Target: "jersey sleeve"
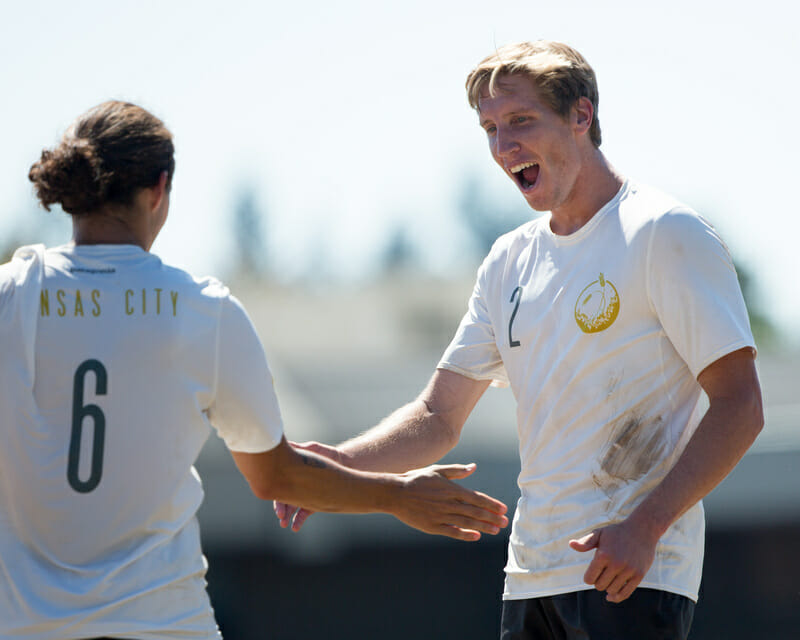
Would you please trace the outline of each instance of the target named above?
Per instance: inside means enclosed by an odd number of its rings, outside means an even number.
[[[650,242],[648,270],[648,291],[651,303],[660,320],[666,334],[695,377],[716,360],[738,349],[755,346],[744,301],[733,262],[728,249],[711,225],[691,211],[676,208],[655,221]]]
[[[490,261],[491,253],[481,266],[468,306],[454,337],[444,353],[437,367],[455,372],[475,380],[491,380],[493,386],[506,387],[510,383],[495,339],[495,334],[485,294],[487,287],[487,271]]]
[[[280,442],[283,432],[282,420],[270,370],[262,344],[250,319],[240,302],[233,295],[222,298],[222,307],[218,337],[218,366],[215,398],[208,411],[208,418],[230,450],[239,452],[256,453],[272,449]]]

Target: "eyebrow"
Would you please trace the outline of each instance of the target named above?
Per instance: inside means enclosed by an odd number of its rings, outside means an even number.
[[[503,114],[504,117],[511,118],[520,115],[537,115],[538,111],[534,108],[522,108]],[[493,122],[493,120],[489,118],[484,118],[479,121],[480,126],[484,127],[488,123]]]

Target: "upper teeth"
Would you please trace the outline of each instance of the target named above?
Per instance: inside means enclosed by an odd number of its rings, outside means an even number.
[[[509,169],[513,173],[517,173],[527,168],[531,167],[536,166],[536,163],[528,162],[524,162],[526,163],[521,163],[513,166]]]

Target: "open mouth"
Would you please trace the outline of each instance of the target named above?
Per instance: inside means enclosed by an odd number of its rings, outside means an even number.
[[[538,179],[540,168],[537,163],[525,162],[511,167],[510,171],[515,178],[522,189],[528,189],[535,185]]]

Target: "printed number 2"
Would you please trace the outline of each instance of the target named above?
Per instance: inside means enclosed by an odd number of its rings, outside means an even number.
[[[99,406],[92,404],[83,405],[84,383],[88,371],[93,371],[96,379],[95,395],[105,395],[107,391],[107,372],[102,363],[94,359],[90,359],[83,362],[77,369],[74,376],[72,415],[72,424],[68,458],[67,477],[70,486],[76,491],[82,493],[92,492],[98,485],[102,477],[105,428],[105,417]],[[88,415],[93,421],[93,434],[90,473],[88,479],[84,481],[79,478],[79,462],[84,420]]]
[[[518,285],[514,290],[510,299],[510,303],[514,303],[516,297],[516,303],[510,318],[509,323],[508,334],[510,347],[516,347],[520,346],[520,342],[518,340],[514,340],[512,336],[512,326],[519,308],[522,295],[522,287]]]

